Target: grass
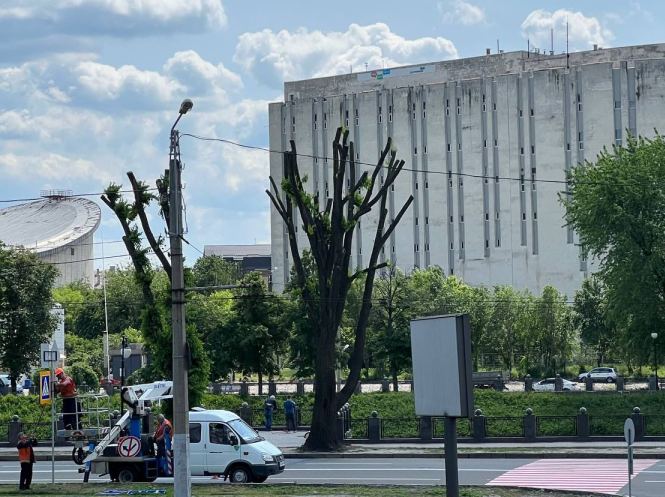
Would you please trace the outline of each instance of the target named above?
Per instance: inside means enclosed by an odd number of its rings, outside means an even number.
[[[446,495],[445,488],[441,487],[405,486],[397,486],[299,485],[244,485],[214,484],[212,485],[194,485],[192,489],[192,497],[223,496],[282,496],[305,497],[313,496],[358,497],[396,497],[435,496],[442,497]],[[460,497],[574,497],[582,497],[586,494],[534,490],[477,487],[461,487]],[[111,487],[95,484],[40,485],[34,484],[30,492],[24,494],[39,497],[44,496],[53,497],[90,496],[96,495]],[[166,489],[166,497],[173,497],[173,487],[165,485],[121,485],[115,485],[114,489],[124,490],[155,489]],[[2,485],[0,489],[0,496],[16,496],[17,491],[15,486]]]

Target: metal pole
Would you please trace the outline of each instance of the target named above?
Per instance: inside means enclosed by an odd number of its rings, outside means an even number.
[[[102,274],[103,282],[102,280],[104,303],[105,327],[103,338],[103,351],[104,357],[103,361],[106,380],[110,382],[109,376],[111,373],[110,365],[109,348],[108,312],[107,301],[106,276],[103,232],[102,234]]]
[[[170,224],[169,228],[172,278],[172,333],[173,363],[172,367],[174,432],[173,440],[174,462],[174,495],[181,497],[191,497],[191,479],[189,455],[188,382],[188,364],[185,357],[186,343],[184,304],[184,283],[182,241],[182,221],[181,168],[178,131],[172,128],[170,146],[169,184],[170,192],[169,206],[170,214]],[[183,115],[182,110],[179,118]]]
[[[49,378],[51,405],[51,425],[52,430],[51,443],[51,483],[54,484],[55,482],[55,450],[54,452],[55,444],[55,403],[56,401],[54,393],[55,391],[53,383],[54,371],[53,364],[52,355],[49,362],[50,366],[50,380]]]
[[[124,386],[125,374],[125,361],[124,352],[127,345],[126,340],[127,342],[126,336],[122,334],[121,341],[120,353],[121,357],[121,375],[120,382],[121,380],[120,391],[120,412],[122,416],[124,410],[122,398],[122,391]]]
[[[459,497],[457,448],[456,418],[446,416],[444,419],[444,439],[445,461],[445,470],[446,492],[446,497]]]

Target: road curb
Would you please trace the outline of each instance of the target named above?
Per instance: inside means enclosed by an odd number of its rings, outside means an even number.
[[[458,452],[458,457],[468,459],[625,459],[628,455],[620,453],[555,453],[513,452],[478,452],[468,453]],[[318,459],[341,458],[357,459],[364,458],[444,458],[443,450],[439,453],[400,453],[396,452],[386,453],[369,453],[365,452],[359,453],[320,453],[310,452],[296,453],[292,452],[283,454],[286,459]],[[665,459],[665,453],[636,453],[633,458],[640,459]]]
[[[592,453],[563,453],[541,452],[458,452],[458,457],[466,459],[626,459],[626,454],[621,452],[613,453],[604,452]],[[408,453],[390,452],[373,453],[369,452],[324,452],[320,453],[314,452],[285,452],[283,456],[287,459],[329,459],[333,458],[354,459],[376,458],[374,459],[395,458],[415,459],[420,458],[444,458],[444,451],[438,452]],[[665,459],[665,451],[656,453],[635,453],[634,458],[639,459]],[[0,453],[0,462],[17,462],[17,454]],[[61,453],[55,453],[55,461],[66,461],[73,462],[70,453]],[[36,461],[51,461],[51,453],[35,453]]]

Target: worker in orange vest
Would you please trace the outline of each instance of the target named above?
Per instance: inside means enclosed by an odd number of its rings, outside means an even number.
[[[77,404],[77,398],[78,394],[74,380],[70,376],[66,375],[62,368],[56,368],[55,373],[57,380],[55,384],[55,391],[60,395],[63,400],[63,406],[62,411],[65,428],[70,430],[80,428],[78,421]]]
[[[19,490],[29,490],[31,485],[33,469],[33,465],[35,462],[33,447],[37,443],[36,439],[28,437],[25,433],[21,432],[19,435],[19,440],[17,446],[19,457],[20,467],[21,465]]]

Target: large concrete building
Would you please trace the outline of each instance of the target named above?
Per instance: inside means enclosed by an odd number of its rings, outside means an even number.
[[[360,163],[375,164],[387,137],[392,137],[405,167],[389,197],[389,216],[395,215],[410,194],[415,197],[414,203],[387,244],[383,255],[406,271],[436,265],[472,284],[507,285],[540,293],[545,285],[554,285],[570,297],[593,268],[578,243],[577,235],[565,225],[559,195],[566,192],[565,172],[583,160],[594,160],[603,147],[625,144],[627,133],[649,135],[665,127],[665,43],[562,54],[514,52],[285,83],[284,102],[270,104],[270,149],[287,151],[290,139],[297,143],[301,172],[308,175],[308,187],[322,198],[329,197],[332,170],[331,143],[338,125],[347,126]],[[285,228],[277,212],[271,208],[273,281],[276,290],[281,289],[289,273],[289,254]],[[375,224],[370,216],[358,229],[353,248],[353,265],[366,264]],[[272,153],[269,171],[279,184],[283,173],[282,155]],[[303,233],[299,233],[301,246],[308,247]]]
[[[93,237],[102,217],[98,204],[86,199],[72,196],[69,192],[55,191],[43,192],[44,199],[14,206],[0,210],[0,241],[9,246],[22,247],[34,251],[43,261],[53,264],[59,273],[55,285],[60,286],[73,282],[83,281],[89,284],[93,284],[94,260],[94,250]]]

